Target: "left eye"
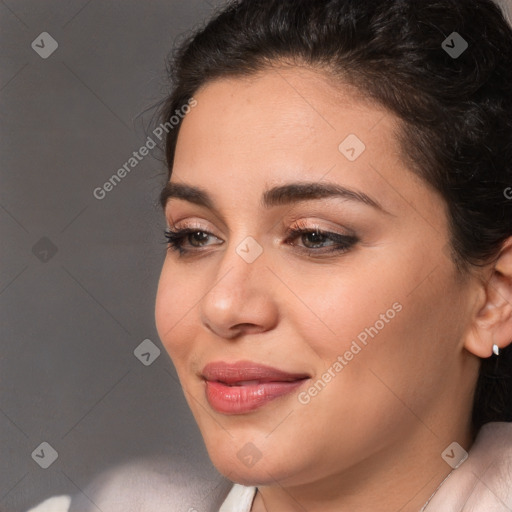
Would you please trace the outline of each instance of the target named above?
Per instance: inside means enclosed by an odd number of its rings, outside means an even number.
[[[287,233],[288,237],[285,243],[287,243],[300,237],[305,246],[305,249],[314,252],[321,252],[314,249],[330,248],[327,251],[321,251],[324,252],[341,251],[346,251],[358,241],[357,237],[350,235],[343,235],[338,233],[322,231],[318,229],[304,229],[290,229]],[[331,243],[327,245],[323,245],[326,241],[330,241]]]

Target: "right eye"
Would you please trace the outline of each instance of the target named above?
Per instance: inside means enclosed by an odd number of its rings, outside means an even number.
[[[178,251],[180,255],[183,255],[190,252],[194,252],[198,248],[205,246],[204,242],[208,241],[209,237],[214,237],[214,235],[206,231],[199,229],[190,227],[186,228],[173,230],[169,228],[165,230],[165,237],[170,248],[174,251]],[[191,247],[196,249],[191,249],[185,248],[185,242],[188,242]]]

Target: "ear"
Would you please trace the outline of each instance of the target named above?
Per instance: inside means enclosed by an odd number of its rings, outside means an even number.
[[[473,321],[472,329],[465,342],[465,348],[475,355],[481,358],[489,358],[492,354],[492,348],[495,343],[501,350],[512,343],[512,236],[502,246],[498,258],[492,265],[489,279],[483,284],[481,290],[483,299],[479,303]]]

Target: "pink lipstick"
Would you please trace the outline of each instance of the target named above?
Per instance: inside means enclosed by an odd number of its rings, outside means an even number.
[[[243,414],[254,410],[279,397],[285,396],[300,387],[310,376],[304,373],[292,373],[249,361],[239,361],[235,363],[217,362],[209,363],[203,369],[201,374],[206,384],[205,394],[209,404],[215,411],[225,414]]]

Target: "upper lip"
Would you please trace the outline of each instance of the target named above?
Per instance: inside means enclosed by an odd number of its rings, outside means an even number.
[[[218,381],[227,384],[233,384],[246,381],[273,382],[279,382],[294,381],[309,378],[309,374],[303,373],[287,372],[276,368],[249,361],[241,361],[230,363],[221,361],[209,363],[203,368],[201,376],[208,381]]]

